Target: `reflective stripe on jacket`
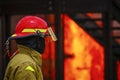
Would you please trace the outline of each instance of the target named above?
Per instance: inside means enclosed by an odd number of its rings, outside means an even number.
[[[43,80],[43,78],[41,70],[42,59],[41,58],[41,54],[34,50],[25,46],[19,45],[18,44],[18,49],[19,53],[16,54],[10,61],[6,69],[5,76],[4,75],[4,80]]]

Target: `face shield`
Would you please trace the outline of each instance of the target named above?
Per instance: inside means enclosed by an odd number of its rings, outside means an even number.
[[[49,41],[57,41],[57,38],[51,27],[49,27],[48,26],[47,31],[46,33],[42,33],[38,30],[37,29],[36,34],[40,36],[41,37],[43,37],[49,39]]]
[[[51,27],[50,27],[46,30],[48,30],[50,37],[52,41],[56,41],[57,39],[57,38],[53,31]]]

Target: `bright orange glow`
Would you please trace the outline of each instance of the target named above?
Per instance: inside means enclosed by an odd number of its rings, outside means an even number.
[[[43,64],[42,65],[42,69],[44,80],[55,80],[55,42],[50,40],[50,38],[46,38],[45,41],[46,39],[46,45],[44,53],[42,55],[42,60]],[[54,31],[55,33],[54,27],[53,25],[52,28]]]
[[[82,27],[78,25],[71,19],[66,15],[64,15],[64,51],[65,55],[70,55],[73,57],[69,57],[65,58],[64,65],[64,80],[104,80],[104,48],[99,44],[88,34],[81,28]]]

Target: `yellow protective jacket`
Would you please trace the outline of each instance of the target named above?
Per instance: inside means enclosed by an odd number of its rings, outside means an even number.
[[[42,59],[41,58],[41,54],[34,50],[25,46],[19,45],[18,44],[18,49],[19,53],[16,54],[10,61],[6,69],[5,76],[4,75],[4,80],[43,80],[43,78],[41,70]]]

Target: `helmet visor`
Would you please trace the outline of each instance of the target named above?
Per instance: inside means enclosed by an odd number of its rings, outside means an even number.
[[[57,39],[57,38],[51,27],[47,28],[49,34],[52,41],[56,41]]]

